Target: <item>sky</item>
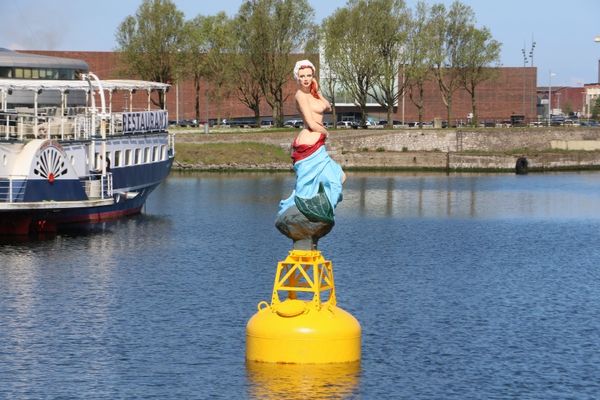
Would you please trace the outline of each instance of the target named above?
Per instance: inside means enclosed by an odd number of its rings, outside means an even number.
[[[494,39],[502,43],[501,65],[505,67],[520,67],[524,65],[523,49],[529,54],[534,40],[533,64],[538,70],[538,86],[581,86],[585,83],[597,83],[600,54],[600,43],[595,43],[594,38],[600,35],[600,0],[462,0],[463,4],[469,5],[475,13],[477,26],[489,28]],[[142,0],[43,0],[0,0],[0,14],[3,22],[0,26],[0,47],[18,50],[110,51],[116,49],[115,34],[120,23],[129,15],[134,15]],[[243,0],[173,0],[178,9],[184,13],[186,19],[191,19],[199,15],[213,15],[224,10],[229,16],[235,16]],[[315,22],[319,23],[346,4],[346,0],[308,0],[315,12]],[[451,0],[426,0],[428,4],[438,3],[451,4]],[[413,9],[418,0],[406,0],[407,6]],[[532,66],[529,57],[527,66]]]

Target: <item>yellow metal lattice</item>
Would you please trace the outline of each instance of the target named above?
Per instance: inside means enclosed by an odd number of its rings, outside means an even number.
[[[332,263],[324,259],[320,251],[316,250],[291,250],[285,260],[278,262],[273,289],[271,306],[275,306],[281,302],[279,293],[286,290],[288,299],[297,299],[298,292],[313,293],[312,301],[318,310],[323,304],[336,306],[336,302]]]

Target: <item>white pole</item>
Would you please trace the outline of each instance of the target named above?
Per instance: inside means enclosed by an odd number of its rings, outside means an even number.
[[[404,128],[405,122],[405,65],[403,65],[402,74],[402,125]],[[450,124],[450,121],[448,121],[448,124]],[[393,120],[392,123],[393,125]]]
[[[600,83],[600,58],[598,61],[598,83]],[[600,43],[600,35],[596,36],[595,35],[594,42],[599,43]]]
[[[61,122],[60,131],[61,139],[64,140],[64,119],[65,109],[66,97],[65,90],[60,89],[61,99],[61,111],[60,124]]]
[[[548,126],[550,126],[551,114],[551,83],[552,73],[550,69],[549,78],[549,87],[548,106]]]
[[[38,132],[38,90],[37,88],[34,92],[34,130],[33,135],[34,133],[34,138],[37,138]]]

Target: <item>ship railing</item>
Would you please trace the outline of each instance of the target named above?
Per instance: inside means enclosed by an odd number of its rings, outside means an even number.
[[[8,203],[17,202],[22,202],[24,198],[26,182],[26,176],[19,176],[17,177],[10,177],[7,179],[0,179],[0,202]]]
[[[131,126],[125,129],[123,120],[125,112],[115,112],[104,115],[92,113],[90,108],[80,107],[70,107],[64,110],[53,108],[41,109],[36,116],[33,109],[24,107],[0,112],[0,139],[8,140],[45,139],[72,140],[86,140],[108,136],[157,132],[166,131],[166,127],[162,128],[150,127],[139,130],[137,126],[132,130]],[[134,112],[147,112],[147,110],[131,111]],[[166,122],[166,111],[164,117]]]
[[[83,180],[82,184],[85,191],[89,199],[107,199],[113,197],[113,180],[112,173],[107,173],[105,176],[101,173],[92,173]]]
[[[168,136],[168,141],[169,155],[172,157],[176,156],[175,155],[175,135],[171,133]]]
[[[77,115],[71,115],[59,116],[42,113],[37,116],[25,108],[12,111],[0,112],[0,138],[6,140],[46,139],[55,139],[66,140],[71,139],[78,140],[87,139],[89,130],[83,130],[81,126],[81,117]]]

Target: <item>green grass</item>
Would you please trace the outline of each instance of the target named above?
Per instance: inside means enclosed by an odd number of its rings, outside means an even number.
[[[290,155],[278,146],[259,143],[242,142],[238,143],[210,143],[206,144],[188,143],[176,143],[176,155],[175,159],[179,162],[185,164],[212,164],[223,165],[232,163],[243,164],[252,164],[261,165],[273,163],[291,163]]]

